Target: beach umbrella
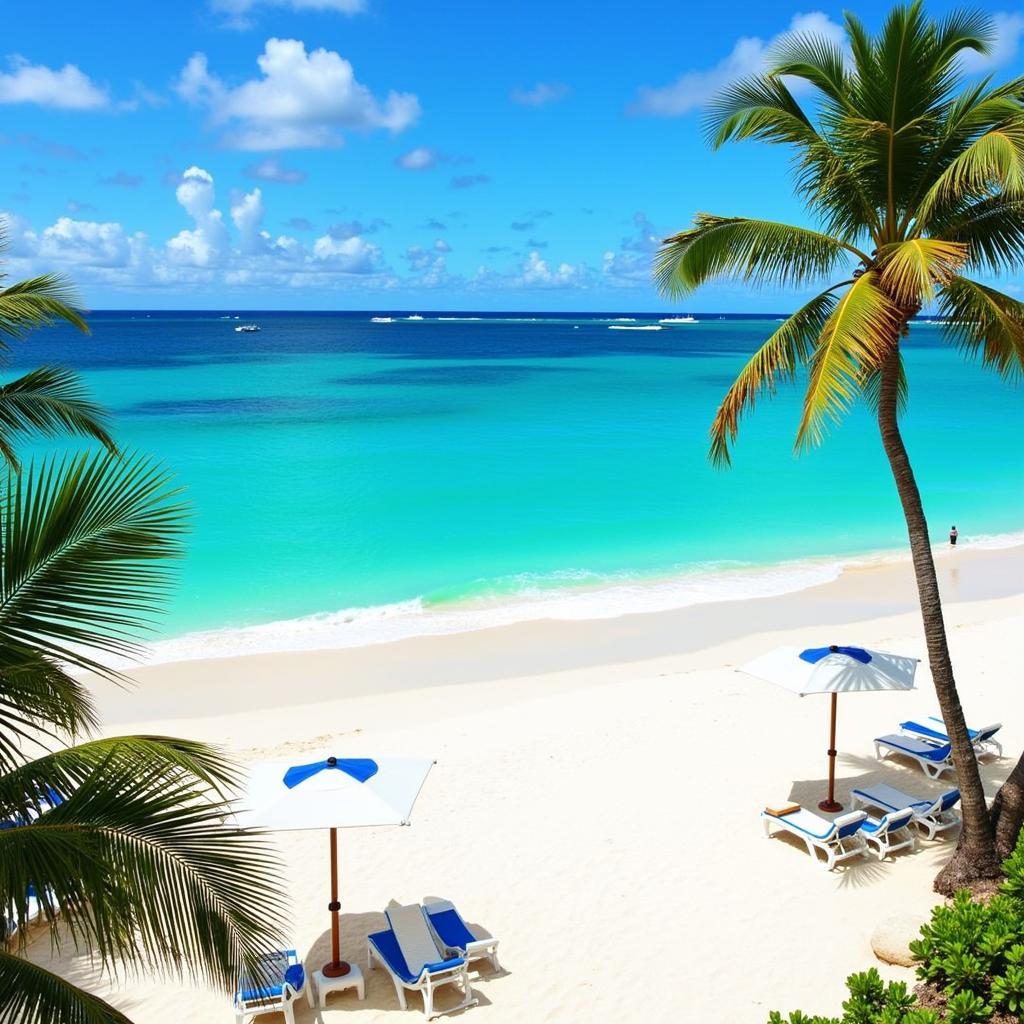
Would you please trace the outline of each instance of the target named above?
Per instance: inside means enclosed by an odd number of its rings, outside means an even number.
[[[870,650],[864,647],[833,645],[812,648],[780,647],[741,667],[741,671],[785,688],[802,697],[813,694],[827,694],[831,695],[828,797],[817,805],[824,811],[835,812],[843,809],[834,796],[837,702],[839,693],[854,693],[909,690],[914,688],[914,679],[919,659]]]
[[[248,789],[237,805],[236,817],[243,825],[274,831],[329,830],[330,846],[331,896],[328,906],[331,916],[332,948],[331,961],[321,969],[326,977],[341,977],[349,972],[349,964],[340,958],[338,880],[337,833],[340,828],[408,825],[414,803],[434,762],[426,759],[387,758],[347,758],[325,756],[310,759],[260,762],[250,768]]]

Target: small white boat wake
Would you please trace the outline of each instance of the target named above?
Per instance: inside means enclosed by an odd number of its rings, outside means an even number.
[[[659,331],[663,329],[661,325],[643,325],[631,326],[620,324],[610,324],[607,329],[614,330],[641,331]]]

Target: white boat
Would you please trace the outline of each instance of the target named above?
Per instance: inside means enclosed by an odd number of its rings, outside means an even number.
[[[252,323],[248,324],[244,324],[234,327],[235,332],[244,333],[259,332],[260,328],[257,324]]]
[[[699,322],[695,317],[687,315],[688,316],[663,318],[659,320],[659,323],[664,324],[686,324],[697,323]]]

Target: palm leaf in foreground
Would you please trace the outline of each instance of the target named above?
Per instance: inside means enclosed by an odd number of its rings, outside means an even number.
[[[0,772],[6,771],[25,761],[27,749],[43,746],[54,740],[63,740],[92,732],[98,724],[91,694],[81,681],[70,675],[58,664],[27,650],[19,652],[15,660],[8,660],[0,648]]]
[[[50,437],[66,434],[79,435],[97,440],[112,452],[117,448],[107,428],[108,416],[102,408],[90,399],[79,377],[71,371],[58,367],[40,367],[0,387],[0,457],[16,470],[19,463],[14,444],[23,437],[32,435]]]
[[[161,737],[142,736],[93,741],[39,758],[0,778],[0,814],[29,823],[0,830],[0,907],[12,906],[14,922],[25,925],[28,886],[35,888],[48,918],[60,907],[61,928],[51,929],[51,941],[58,947],[65,932],[77,948],[93,948],[108,970],[134,963],[230,987],[243,969],[258,972],[260,955],[280,945],[285,906],[280,884],[281,866],[271,846],[263,836],[228,823],[231,812],[230,793],[238,774],[221,753],[203,744]],[[41,814],[26,806],[26,795],[40,794]],[[44,803],[48,793],[55,806]]]
[[[89,332],[88,326],[82,317],[80,300],[76,291],[66,278],[57,274],[45,274],[4,287],[0,287],[0,350],[8,348],[5,340],[20,340],[33,330],[63,321],[85,333]],[[0,254],[3,250],[3,237],[0,233]]]
[[[28,651],[87,670],[111,674],[96,658],[95,651],[129,656],[138,651],[137,638],[150,628],[173,580],[166,561],[178,557],[187,514],[167,471],[144,456],[101,453],[77,456],[66,461],[48,460],[19,474],[9,470],[0,507],[0,646],[14,659]]]
[[[0,948],[0,1021],[22,1024],[122,1024],[132,1024],[130,1018],[95,996],[71,984],[64,978],[38,965]]]

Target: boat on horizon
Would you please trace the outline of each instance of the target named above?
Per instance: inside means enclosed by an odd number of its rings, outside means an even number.
[[[697,323],[699,322],[695,317],[688,315],[680,317],[661,318],[658,323],[665,324],[684,324]]]
[[[243,324],[235,327],[234,330],[239,333],[251,333],[260,331],[261,329],[258,324],[253,323],[248,324]]]

